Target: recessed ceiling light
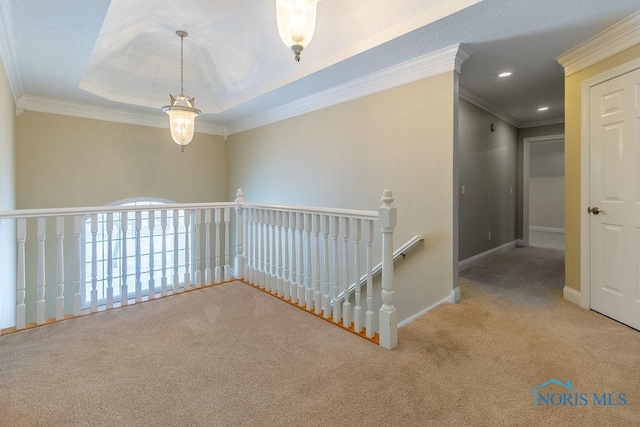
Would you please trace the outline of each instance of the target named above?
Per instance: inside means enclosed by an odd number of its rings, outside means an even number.
[[[503,78],[508,77],[512,75],[512,72],[503,72],[499,74],[498,73],[498,77]]]
[[[547,106],[542,106],[544,107],[540,107],[536,110],[540,112],[542,111],[546,111],[549,110],[549,107]]]

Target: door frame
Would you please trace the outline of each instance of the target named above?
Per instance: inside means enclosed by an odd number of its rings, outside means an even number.
[[[590,138],[591,140],[589,113],[591,103],[590,96],[590,89],[597,85],[633,71],[640,69],[640,58],[631,61],[588,79],[582,82],[581,123],[581,181],[580,204],[580,304],[583,308],[590,309],[590,270],[589,266],[590,256],[589,214],[586,212],[590,202]]]
[[[529,204],[530,206],[529,193],[530,165],[530,143],[559,140],[565,140],[565,133],[562,134],[548,135],[536,137],[523,138],[523,169],[522,173],[523,191],[522,232],[522,239],[521,246],[529,246]]]

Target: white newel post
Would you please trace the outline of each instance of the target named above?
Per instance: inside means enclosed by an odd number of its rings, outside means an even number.
[[[276,273],[277,277],[277,286],[278,296],[284,297],[283,280],[283,256],[282,252],[283,248],[282,239],[282,223],[283,211],[276,211],[276,217],[277,239],[277,260],[278,260]]]
[[[121,243],[121,306],[125,306],[128,305],[128,286],[127,282],[128,274],[127,242],[128,222],[128,212],[121,212],[121,236],[122,234]]]
[[[379,210],[379,221],[382,233],[382,300],[383,304],[379,311],[379,322],[380,344],[383,348],[392,349],[397,346],[397,311],[393,305],[394,295],[394,287],[393,242],[393,232],[397,222],[397,218],[396,209],[390,205],[393,201],[392,192],[388,189],[384,190],[382,200],[383,204]]]
[[[167,266],[167,236],[168,214],[168,210],[162,210],[161,213],[162,244],[162,255],[161,260],[162,266],[161,289],[161,296],[166,296],[168,291]]]
[[[205,212],[205,278],[204,280],[206,285],[210,285],[213,281],[212,279],[211,260],[211,219],[212,221],[211,209],[206,209]]]
[[[221,233],[220,229],[221,219],[221,208],[216,208],[214,213],[215,231],[215,259],[214,280],[216,283],[222,281],[221,254]]]
[[[142,211],[136,211],[134,216],[135,220],[135,279],[135,302],[138,303],[142,301],[141,264],[141,240],[142,218]],[[97,304],[96,309],[97,311]]]
[[[57,285],[56,308],[56,320],[62,320],[64,317],[64,258],[64,217],[61,216],[56,218],[57,248]]]
[[[239,188],[236,194],[235,204],[236,218],[236,249],[235,266],[234,264],[236,278],[244,278],[245,267],[244,246],[243,244],[244,240],[244,223],[243,214],[244,209],[243,205],[244,201],[243,196],[243,190]]]

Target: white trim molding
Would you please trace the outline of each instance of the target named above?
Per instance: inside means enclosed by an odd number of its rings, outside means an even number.
[[[452,303],[456,302],[454,296],[455,289],[452,294],[441,300],[421,311],[398,323],[398,329],[423,316],[438,306],[447,303]],[[455,288],[458,289],[458,295],[459,293],[459,288]]]
[[[565,69],[565,75],[569,76],[640,43],[640,10],[588,40],[556,58],[556,61],[560,63]]]
[[[532,231],[546,232],[553,233],[564,234],[566,229],[562,228],[541,227],[535,226],[530,226],[529,228],[531,232]]]
[[[293,117],[396,87],[447,72],[452,71],[459,73],[462,64],[472,53],[461,44],[457,44],[440,50],[370,74],[307,97],[273,109],[248,119],[237,122],[227,126],[228,134],[230,135]]]
[[[493,258],[499,255],[517,247],[518,245],[518,240],[514,240],[514,241],[504,244],[481,253],[465,259],[459,262],[459,271],[463,271],[476,265]]]
[[[520,123],[519,128],[524,129],[522,128],[527,128],[543,126],[554,125],[558,124],[562,124],[566,123],[564,118],[559,118],[561,119],[554,119],[535,121],[524,122]]]
[[[590,233],[589,228],[590,220],[587,208],[590,204],[590,122],[589,112],[590,102],[590,89],[597,85],[640,68],[640,58],[639,58],[583,81],[581,91],[581,152],[580,227],[580,305],[584,308],[590,308]]]
[[[523,198],[522,199],[523,212],[522,219],[522,237],[520,246],[529,246],[529,232],[531,228],[529,225],[529,195],[530,161],[530,147],[531,143],[559,140],[565,140],[565,134],[557,134],[555,135],[548,135],[536,137],[524,138],[523,141],[523,165],[520,178],[523,184],[522,189]]]
[[[476,94],[465,88],[460,85],[459,92],[459,96],[474,105],[480,108],[506,122],[516,127],[520,127],[520,121],[515,118],[506,112],[497,107],[476,95]]]
[[[30,96],[24,96],[18,100],[16,107],[17,112],[26,111],[24,110],[69,116],[115,122],[129,124],[163,128],[168,128],[168,121],[166,115],[159,110],[157,114],[140,113],[101,107],[84,104],[58,100],[54,99]],[[210,134],[215,135],[224,135],[224,128],[221,126],[200,122],[196,122],[196,133]]]
[[[0,58],[4,66],[7,77],[12,93],[15,105],[17,105],[19,99],[24,96],[24,92],[21,74],[12,26],[11,7],[8,0],[0,0]]]
[[[581,292],[575,290],[566,286],[563,289],[563,298],[568,301],[572,303],[580,306],[581,304]]]

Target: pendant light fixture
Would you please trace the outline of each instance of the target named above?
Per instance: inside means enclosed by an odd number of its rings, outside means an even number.
[[[300,55],[303,50],[310,42],[313,36],[315,28],[317,6],[318,0],[276,0],[276,6],[277,24],[280,37],[285,45],[293,51],[296,61],[300,62]]]
[[[190,143],[194,135],[195,119],[202,112],[194,107],[195,98],[190,98],[184,94],[184,79],[183,52],[184,38],[188,36],[187,32],[179,30],[175,33],[180,37],[181,41],[180,73],[181,83],[181,90],[180,94],[175,96],[170,95],[170,101],[171,105],[165,106],[161,109],[169,115],[170,127],[171,135],[176,144],[180,147],[181,151],[184,151],[184,147]]]

